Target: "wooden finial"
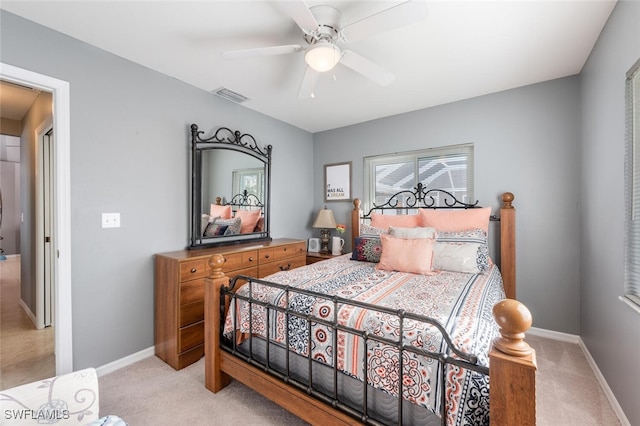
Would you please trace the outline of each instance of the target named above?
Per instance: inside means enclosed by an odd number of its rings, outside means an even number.
[[[503,203],[503,208],[511,209],[513,208],[512,203],[514,197],[513,193],[508,192],[504,192],[501,198],[502,198]]]
[[[225,258],[220,254],[213,254],[209,259],[209,265],[211,268],[211,273],[210,278],[218,278],[224,276],[222,269],[225,262]]]
[[[216,202],[216,205],[221,205],[222,198],[219,196],[215,198]]]
[[[532,322],[532,315],[526,306],[518,301],[513,299],[505,299],[493,306],[493,313],[495,321],[500,327],[500,334],[502,335],[494,340],[494,346],[499,350],[509,355],[520,357],[528,355],[532,353],[532,348],[524,341],[525,333],[531,326]]]
[[[355,198],[353,201],[354,207],[357,210],[361,209],[360,208],[361,200],[359,198]]]

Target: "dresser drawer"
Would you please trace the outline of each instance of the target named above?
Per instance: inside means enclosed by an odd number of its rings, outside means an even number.
[[[263,248],[259,250],[259,265],[265,264],[271,262],[275,261],[274,248],[268,247],[270,248]]]
[[[280,260],[304,254],[306,256],[306,242],[301,242],[299,243],[291,244],[282,246],[274,247],[273,249],[273,253],[275,260]]]
[[[306,265],[306,256],[298,256],[278,261],[259,265],[258,270],[258,277],[262,278],[266,276],[281,271],[290,270]]]
[[[193,260],[182,262],[180,264],[180,281],[186,281],[206,277],[206,259],[199,259],[197,260]]]
[[[200,321],[204,320],[204,303],[203,299],[198,301],[192,302],[187,304],[181,305],[179,309],[179,327],[183,327]]]
[[[196,301],[204,301],[204,278],[196,280],[183,282],[179,284],[180,288],[179,305],[182,305]]]
[[[178,353],[183,352],[190,349],[202,344],[204,340],[204,321],[202,321],[197,323],[180,329],[179,332],[179,338]]]
[[[250,251],[235,253],[227,254],[223,255],[225,260],[223,267],[223,272],[227,273],[241,269],[246,269],[258,264],[258,250],[250,250]]]
[[[304,242],[291,244],[260,249],[259,254],[259,264],[262,265],[268,263],[285,259],[299,255],[306,254],[306,243]]]

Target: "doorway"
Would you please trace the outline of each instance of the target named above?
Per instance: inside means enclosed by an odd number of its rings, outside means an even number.
[[[73,371],[71,272],[70,206],[70,110],[69,83],[61,80],[6,64],[0,62],[0,78],[10,82],[51,92],[53,96],[53,127],[56,135],[51,134],[53,142],[52,163],[53,178],[51,184],[52,193],[51,202],[53,213],[51,249],[52,254],[51,272],[58,287],[49,295],[53,301],[52,320],[55,325],[54,336],[56,356],[56,374],[63,374]]]

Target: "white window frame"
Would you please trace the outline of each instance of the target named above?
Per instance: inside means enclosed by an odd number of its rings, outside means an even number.
[[[638,60],[627,73],[625,85],[626,133],[625,142],[625,244],[624,267],[624,295],[620,299],[640,313],[640,60]]]
[[[264,192],[264,167],[260,167],[256,168],[251,168],[232,170],[232,197],[242,193],[246,188],[244,184],[244,178],[247,176],[255,177],[256,181],[256,194],[252,191],[248,191],[249,194],[253,194],[261,203],[265,203]],[[254,199],[249,201],[255,201]]]
[[[376,179],[375,172],[377,166],[393,163],[415,161],[416,167],[412,188],[416,186],[418,182],[418,176],[417,165],[419,159],[445,157],[457,154],[463,154],[467,156],[467,186],[466,188],[467,194],[466,198],[458,201],[469,202],[474,203],[473,188],[473,180],[474,172],[473,168],[474,160],[474,147],[473,143],[462,144],[440,147],[429,148],[420,150],[366,157],[364,159],[364,195],[363,206],[364,212],[368,212],[373,206],[373,202],[376,196],[376,190],[375,185]]]

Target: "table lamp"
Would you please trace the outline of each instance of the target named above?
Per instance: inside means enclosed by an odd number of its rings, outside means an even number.
[[[321,244],[320,253],[328,253],[329,251],[328,247],[330,239],[330,235],[331,229],[336,229],[336,224],[333,212],[325,207],[324,209],[320,210],[315,221],[312,226],[314,228],[321,228]]]

